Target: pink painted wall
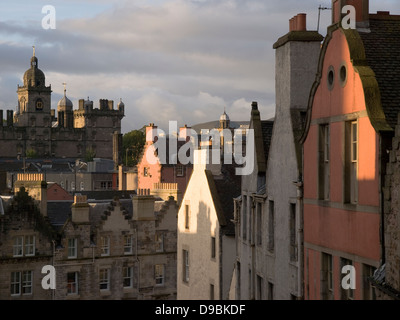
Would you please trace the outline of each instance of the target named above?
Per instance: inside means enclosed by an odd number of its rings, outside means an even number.
[[[315,94],[312,110],[312,123],[304,147],[304,238],[306,245],[311,245],[315,247],[329,248],[335,252],[342,252],[361,258],[379,262],[380,254],[379,225],[380,225],[379,204],[379,138],[372,126],[368,117],[358,118],[358,131],[359,135],[358,154],[358,206],[368,206],[368,210],[346,210],[344,203],[344,151],[345,121],[333,117],[359,112],[365,112],[366,109],[362,84],[359,75],[352,65],[347,41],[341,30],[335,31],[327,49],[324,61],[321,83]],[[318,123],[330,122],[330,200],[324,205],[319,205],[317,188],[318,184]],[[306,270],[305,287],[310,292],[309,299],[320,299],[320,280],[321,262],[320,251],[305,248],[305,255],[308,259]],[[340,298],[340,257],[334,254],[335,299]],[[355,262],[357,274],[357,288],[355,292],[355,299],[361,298],[361,263]],[[334,67],[335,75],[334,86],[332,90],[328,90],[327,74],[330,66]],[[345,87],[340,83],[339,78],[340,68],[343,64],[347,66],[347,81]]]
[[[184,176],[177,176],[174,167],[170,166],[162,165],[158,163],[154,164],[150,164],[146,156],[145,156],[150,144],[146,144],[145,149],[143,155],[144,155],[138,165],[138,189],[153,189],[154,183],[178,183],[178,188],[183,194],[189,181],[192,171],[192,166],[184,166]],[[144,169],[146,166],[148,169],[148,175],[144,177]]]

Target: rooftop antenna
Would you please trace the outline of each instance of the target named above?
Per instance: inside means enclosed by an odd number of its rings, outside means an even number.
[[[320,5],[318,9],[319,10],[318,13],[318,19],[317,32],[319,32],[320,20],[321,11],[326,10],[332,10],[332,8],[327,7],[323,7]]]

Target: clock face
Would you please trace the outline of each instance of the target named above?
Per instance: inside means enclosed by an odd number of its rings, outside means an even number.
[[[43,103],[41,99],[38,99],[36,102],[36,110],[40,110],[39,111],[43,110]]]

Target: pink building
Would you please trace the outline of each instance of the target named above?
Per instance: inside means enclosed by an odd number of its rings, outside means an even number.
[[[154,190],[155,184],[162,183],[177,183],[178,189],[183,194],[189,181],[193,168],[192,164],[184,165],[179,163],[178,159],[175,161],[176,154],[169,156],[169,146],[171,138],[161,137],[153,135],[158,127],[151,123],[150,125],[146,127],[146,142],[141,159],[137,165],[138,183],[138,189],[147,189]],[[159,153],[159,150],[154,150],[154,143],[160,139],[165,139],[166,145],[166,156],[163,160]],[[181,133],[187,134],[189,128],[185,126],[185,127],[179,129]],[[177,140],[177,148],[187,142]],[[153,148],[154,152],[151,151]]]
[[[391,71],[399,70],[398,54],[395,50],[392,26],[400,23],[399,16],[392,16],[385,12],[369,14],[369,0],[333,0],[333,23],[329,28],[322,47],[316,80],[311,91],[305,131],[303,138],[304,148],[304,277],[305,299],[374,299],[374,292],[368,279],[382,262],[383,252],[382,228],[383,194],[381,190],[390,148],[399,109],[399,84],[391,81]],[[357,29],[344,29],[341,24],[341,8],[348,4],[356,7]],[[343,278],[351,286],[348,290],[342,283]],[[349,271],[343,272],[343,266],[351,266]]]

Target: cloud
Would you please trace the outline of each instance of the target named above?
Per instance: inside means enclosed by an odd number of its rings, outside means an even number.
[[[40,23],[41,15],[29,15],[33,6],[18,6],[9,0],[7,4],[29,18],[23,21],[10,13],[7,21],[0,20],[0,51],[2,55],[0,62],[0,107],[16,105],[16,85],[21,84],[23,74],[28,67],[32,51],[31,46],[35,44],[40,68],[45,72],[47,84],[52,84],[53,96],[52,105],[54,109],[63,92],[62,82],[67,82],[67,93],[77,108],[77,101],[88,96],[95,101],[103,98],[117,101],[122,98],[126,106],[126,116],[123,120],[123,133],[152,122],[165,127],[170,119],[188,125],[217,120],[225,107],[231,119],[249,121],[251,101],[258,101],[262,119],[270,118],[274,112],[275,90],[275,53],[271,45],[281,36],[288,32],[289,18],[300,12],[306,12],[308,16],[308,29],[316,29],[319,4],[330,6],[330,0],[305,2],[296,0],[275,1],[255,0],[163,0],[103,1],[99,4],[93,0],[67,2],[54,0],[58,19],[56,30],[43,30]],[[321,18],[321,31],[325,30],[330,20],[330,12],[323,12]]]

